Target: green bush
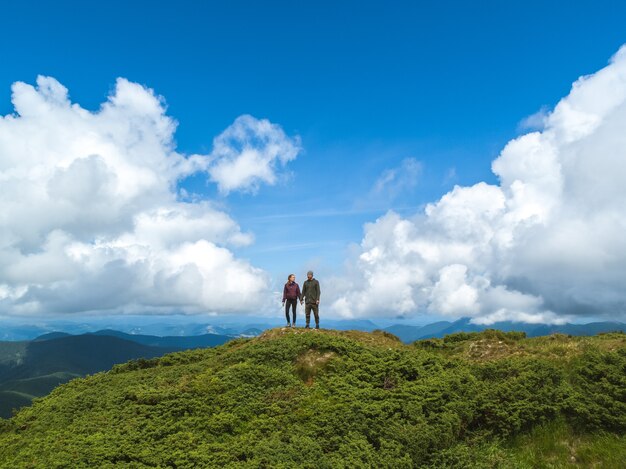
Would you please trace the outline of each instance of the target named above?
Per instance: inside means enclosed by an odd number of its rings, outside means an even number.
[[[526,358],[509,358],[473,366],[473,370],[480,383],[480,390],[476,400],[476,413],[471,425],[476,430],[487,430],[493,434],[506,438],[528,429],[534,425],[539,424],[554,418],[560,413],[568,394],[569,388],[562,370],[555,364],[545,360]]]
[[[619,432],[626,432],[626,348],[611,352],[601,352],[597,350],[590,350],[574,361],[572,372],[572,380],[574,391],[567,402],[568,406],[567,410],[574,423],[582,429],[595,430],[609,430]]]

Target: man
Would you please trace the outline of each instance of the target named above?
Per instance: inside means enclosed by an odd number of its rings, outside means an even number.
[[[305,328],[309,328],[311,310],[313,310],[316,324],[316,329],[319,329],[319,306],[321,290],[318,280],[314,279],[312,271],[307,271],[307,280],[304,282],[302,292],[301,303],[302,304],[306,302],[305,310],[306,324]]]

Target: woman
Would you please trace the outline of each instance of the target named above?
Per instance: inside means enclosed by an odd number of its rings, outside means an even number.
[[[284,287],[282,304],[285,308],[285,313],[287,321],[287,327],[295,327],[296,319],[296,315],[297,301],[302,299],[302,297],[299,285],[295,281],[295,275],[291,273],[288,277],[288,280]],[[292,309],[293,320],[290,324],[290,319],[289,310],[290,306]]]

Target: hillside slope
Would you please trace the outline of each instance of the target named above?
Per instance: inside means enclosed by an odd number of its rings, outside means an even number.
[[[207,347],[211,347],[224,344],[235,337],[233,336],[218,334],[205,334],[193,336],[167,336],[163,337],[157,336],[137,334],[129,334],[114,330],[99,330],[92,335],[109,336],[116,337],[141,344],[156,347],[163,347],[171,349],[180,349],[178,350]]]
[[[66,383],[7,421],[0,421],[0,467],[309,467],[591,467],[619,467],[626,458],[626,335],[616,334],[579,338],[560,336],[532,339],[496,331],[455,335],[406,345],[390,334],[276,329],[253,339],[238,339],[216,348],[179,352],[156,359],[131,362],[106,372]]]
[[[157,357],[177,349],[174,348],[159,348],[144,345],[114,337],[89,335],[73,336],[68,335],[51,338],[47,340],[37,340],[26,342],[0,342],[0,417],[10,417],[12,410],[28,404],[33,398],[46,395],[58,385],[76,377],[109,369],[115,364],[124,363],[132,359]]]

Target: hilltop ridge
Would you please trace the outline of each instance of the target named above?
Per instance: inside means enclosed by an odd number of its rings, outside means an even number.
[[[553,467],[574,467],[590,463],[611,467],[626,458],[626,404],[623,400],[626,364],[626,335],[617,333],[590,337],[555,336],[527,339],[522,334],[493,331],[457,334],[407,345],[386,331],[367,332],[276,328],[253,339],[237,339],[215,348],[178,352],[152,359],[132,361],[103,373],[71,381],[0,424],[0,467],[104,467],[118,465],[129,467],[257,467],[262,466],[343,467],[532,467],[539,457],[553,462]]]

